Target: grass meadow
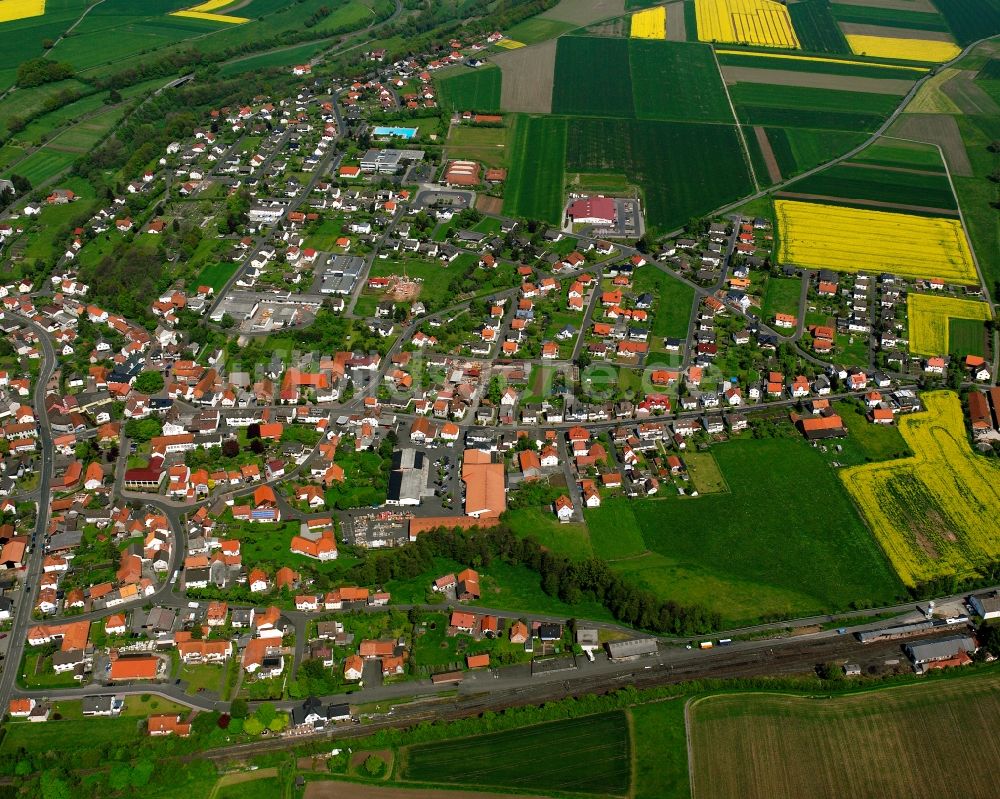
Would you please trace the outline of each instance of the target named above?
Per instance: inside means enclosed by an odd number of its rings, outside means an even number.
[[[456,111],[470,111],[494,113],[500,111],[500,104],[502,73],[500,69],[494,65],[488,65],[477,68],[458,67],[456,71],[435,78],[441,104],[445,108]]]

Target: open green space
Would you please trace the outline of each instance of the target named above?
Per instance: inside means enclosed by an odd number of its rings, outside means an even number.
[[[239,265],[235,262],[216,262],[207,264],[202,268],[193,282],[196,286],[206,285],[211,286],[217,293],[222,289],[235,272]]]
[[[562,117],[516,115],[511,136],[511,165],[505,190],[503,208],[504,214],[560,224],[563,214],[563,188],[567,146],[567,121]]]
[[[662,597],[720,612],[724,624],[738,624],[766,617],[800,616],[846,608],[857,602],[878,604],[890,602],[902,595],[902,587],[823,454],[796,437],[765,439],[741,438],[712,448],[730,491],[726,493],[634,501],[620,506],[620,519],[633,512],[649,554],[611,564],[617,569]],[[595,551],[600,554],[606,545],[603,529],[591,525],[591,537]],[[627,523],[621,520],[612,534]]]
[[[764,291],[764,299],[762,309],[765,319],[771,320],[776,313],[783,313],[797,316],[801,291],[801,278],[772,278],[768,279]]]
[[[28,723],[9,724],[5,728],[6,733],[0,743],[0,752],[10,754],[22,748],[28,751],[45,752],[60,752],[70,756],[79,749],[81,740],[86,740],[91,747],[112,743],[126,746],[139,740],[142,736],[136,718],[122,716],[116,718],[69,720],[36,724]]]
[[[502,72],[497,66],[490,64],[473,69],[466,67],[458,67],[456,71],[435,78],[442,107],[456,111],[466,111],[496,113],[500,110]]]
[[[892,170],[883,168],[845,164],[837,164],[821,172],[809,176],[786,187],[789,192],[819,195],[846,200],[866,200],[952,210],[958,207],[946,174],[936,173]]]
[[[283,795],[285,787],[283,780],[278,777],[265,777],[228,785],[221,785],[215,793],[213,799],[272,799]]]
[[[536,16],[528,19],[518,24],[506,31],[506,36],[513,40],[529,45],[557,37],[563,33],[576,27],[573,23]]]
[[[219,74],[227,77],[247,72],[256,71],[278,67],[288,67],[303,63],[307,63],[320,52],[329,47],[329,41],[311,42],[294,47],[278,49],[274,51],[248,57],[225,64],[220,68]]]
[[[984,325],[982,321],[972,319],[953,318],[949,320],[949,353],[952,357],[963,359],[967,355],[985,356],[985,340]]]
[[[646,543],[634,515],[627,511],[630,500],[619,497],[604,499],[600,507],[584,510],[596,556],[611,561],[638,556],[647,551]]]
[[[842,418],[849,432],[848,437],[839,442],[842,449],[833,456],[837,463],[846,466],[851,466],[863,463],[906,457],[912,454],[896,425],[873,424],[867,418],[867,410],[860,401],[841,401],[834,403],[834,409]]]
[[[575,523],[560,523],[550,509],[528,507],[507,511],[502,520],[521,538],[532,536],[548,549],[574,559],[584,559],[593,553],[586,525]]]
[[[36,151],[22,160],[8,167],[5,173],[5,178],[12,174],[18,174],[28,179],[33,186],[38,186],[48,181],[67,170],[82,155],[78,152],[70,152],[57,150],[47,147]]]
[[[685,705],[682,699],[635,706],[629,710],[635,753],[633,783],[636,799],[690,799],[690,784],[686,743]]]
[[[654,338],[659,339],[667,337],[686,338],[693,306],[694,294],[693,287],[676,279],[656,266],[648,265],[635,271],[633,279],[634,290],[638,293],[648,292],[654,294],[654,311],[650,332]]]
[[[788,5],[788,12],[802,48],[807,51],[827,53],[851,53],[850,48],[830,9],[829,0],[803,0],[805,1]]]
[[[728,122],[733,119],[719,72],[715,65],[711,47],[705,44],[634,39],[629,42],[628,51],[636,116],[645,119],[720,122]]]
[[[729,488],[711,451],[702,452],[686,452],[683,456],[683,460],[688,472],[692,486],[700,494],[727,492]]]
[[[643,189],[647,224],[652,231],[661,233],[681,227],[691,219],[752,192],[754,187],[735,127],[730,125],[618,119],[577,118],[569,125],[567,143],[567,167],[570,172],[606,172],[625,175]]]
[[[481,787],[496,787],[535,791],[549,790],[587,794],[623,796],[628,792],[630,778],[630,739],[624,712],[614,712],[580,719],[553,722],[498,733],[405,748],[402,752],[401,776],[404,780]]]
[[[629,64],[629,39],[568,36],[559,39],[556,59],[552,106],[553,113],[580,115],[632,117],[634,113],[633,94]]]
[[[452,127],[447,140],[448,157],[452,159],[467,159],[481,162],[488,167],[504,167],[508,165],[510,151],[507,142],[509,128],[504,126],[485,126],[457,125]]]

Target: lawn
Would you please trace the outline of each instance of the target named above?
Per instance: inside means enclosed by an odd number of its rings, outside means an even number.
[[[232,262],[216,262],[207,264],[202,268],[193,282],[197,286],[206,285],[211,286],[217,293],[222,289],[238,268],[239,264]]]
[[[636,753],[633,777],[633,782],[636,799],[690,799],[690,783],[688,769],[684,704],[682,699],[635,706],[626,712],[631,716],[631,729]]]
[[[450,110],[495,113],[500,110],[502,71],[497,67],[491,64],[474,69],[467,67],[459,67],[455,70],[435,77],[442,107]]]
[[[951,318],[949,322],[949,343],[948,354],[954,357],[963,358],[967,355],[985,356],[985,342],[984,323],[979,320],[959,318]]]
[[[560,523],[549,509],[529,508],[521,508],[507,512],[503,520],[519,537],[532,536],[549,550],[574,559],[583,559],[593,554],[587,527],[581,524],[570,523],[566,524]]]
[[[561,117],[516,115],[511,139],[512,143],[511,165],[505,190],[503,208],[504,214],[558,224],[562,222],[564,173],[566,157],[567,122]]]
[[[683,460],[687,468],[690,480],[694,488],[702,495],[715,493],[728,492],[729,488],[711,451],[704,452],[688,452],[683,455]]]
[[[647,551],[646,544],[636,519],[630,508],[630,501],[621,497],[605,499],[600,507],[585,510],[585,517],[589,528],[595,554],[606,560],[611,561],[638,556]]]
[[[635,113],[638,118],[689,121],[730,122],[733,118],[719,71],[716,67],[711,48],[708,44],[635,39],[629,42],[629,52]]]
[[[765,617],[798,616],[847,608],[855,601],[887,602],[899,597],[902,588],[822,453],[796,438],[755,439],[742,438],[715,446],[712,451],[730,490],[726,493],[636,501],[620,506],[621,518],[631,511],[651,554],[613,564],[617,570],[631,575],[664,599],[699,605],[722,614],[724,624],[737,624]],[[601,553],[601,537],[591,528],[595,551]],[[822,505],[822,522],[817,515],[820,501]]]
[[[641,293],[648,291],[656,298],[653,317],[653,323],[650,331],[655,339],[670,338],[686,339],[691,318],[691,311],[694,301],[694,288],[673,278],[657,266],[650,265],[639,268],[635,273],[634,282],[636,291]]]
[[[453,294],[449,289],[452,280],[466,271],[462,269],[463,262],[458,259],[452,264],[445,264],[438,260],[429,261],[417,258],[404,257],[400,259],[375,259],[370,270],[370,276],[380,276],[403,275],[420,283],[419,298],[430,311],[446,304]]]
[[[52,721],[40,724],[24,722],[10,723],[5,726],[6,733],[0,744],[0,752],[11,754],[22,748],[30,752],[57,752],[72,756],[80,750],[82,741],[86,741],[87,746],[101,746],[112,743],[119,746],[138,743],[143,738],[137,718],[123,717],[109,718]]]
[[[626,795],[630,780],[630,741],[626,718],[622,711],[600,715],[549,723],[487,735],[410,747],[402,751],[401,775],[404,780],[480,787],[500,787],[532,792],[551,790],[555,791],[603,795]]]
[[[762,309],[765,319],[770,320],[777,313],[783,313],[797,316],[802,282],[801,278],[776,278],[772,277],[767,280],[764,292],[764,300]]]
[[[870,423],[866,417],[866,411],[860,402],[842,401],[834,404],[835,411],[840,415],[848,429],[849,435],[846,439],[840,442],[843,450],[832,457],[842,465],[851,466],[869,462],[882,461],[905,457],[912,454],[896,425],[883,425]]]
[[[467,159],[479,161],[489,167],[507,167],[509,158],[509,148],[507,144],[507,136],[509,128],[501,126],[489,126],[456,125],[451,128],[447,142],[448,157],[455,159]]]
[[[221,785],[215,793],[213,799],[272,799],[283,795],[285,785],[279,777],[265,777],[228,785]]]
[[[222,694],[226,672],[225,665],[204,664],[202,665],[183,665],[178,676],[186,685],[186,693],[195,694],[203,690]]]
[[[1000,712],[1000,679],[994,673],[844,696],[815,698],[762,693],[708,696],[691,702],[689,710],[694,795],[725,799],[822,796],[886,796],[934,799],[960,781],[963,795],[986,797],[996,794],[995,774],[980,766],[986,762],[1000,762],[1000,739],[990,733]],[[931,731],[934,745],[915,748],[914,741],[924,740]]]
[[[570,605],[542,591],[540,575],[524,566],[512,566],[495,559],[489,566],[479,568],[482,591],[481,599],[470,604],[503,609],[514,613],[525,614],[538,613],[600,621],[614,621],[613,617],[604,606],[594,601],[586,600]],[[439,572],[436,577],[447,572]]]

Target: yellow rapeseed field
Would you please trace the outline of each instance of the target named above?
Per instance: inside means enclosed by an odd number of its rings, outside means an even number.
[[[989,304],[984,302],[931,294],[922,294],[910,292],[907,298],[910,349],[911,353],[919,355],[947,355],[949,351],[949,320],[953,318],[979,320],[991,319],[991,310]]]
[[[877,36],[847,34],[846,38],[853,53],[857,55],[912,61],[940,63],[951,60],[962,51],[958,46],[950,42],[905,38],[896,38]]]
[[[512,39],[504,38],[496,43],[496,46],[503,48],[512,50],[524,47],[526,45],[519,41]]]
[[[235,0],[205,0],[207,1],[181,11],[173,12],[172,16],[200,19],[216,22],[231,24],[238,24],[249,22],[249,18],[211,13],[216,10],[232,4]]]
[[[909,458],[863,465],[842,470],[839,474],[901,579],[908,587],[939,577],[973,575],[978,568],[1000,558],[1000,465],[974,453],[968,443],[959,396],[948,390],[921,395],[927,411],[901,418],[900,431],[915,455]]]
[[[826,268],[846,272],[888,272],[908,278],[937,278],[955,284],[978,284],[979,280],[965,232],[959,220],[787,200],[775,200],[780,240],[779,261],[807,268]]]
[[[0,3],[0,23],[37,16],[44,14],[45,8],[45,0],[2,0]]]
[[[746,50],[733,50],[717,49],[718,55],[736,55],[750,57],[759,57],[769,59],[783,59],[799,61],[843,64],[867,66],[872,66],[871,62],[837,58],[832,58],[781,53],[762,52]],[[920,69],[920,66],[910,66],[890,64],[878,64],[878,69],[888,69],[909,70]]]
[[[666,10],[664,6],[660,6],[636,12],[632,17],[630,34],[632,38],[636,38],[662,40],[666,38]]]
[[[787,8],[774,0],[695,0],[698,35],[700,41],[746,44],[793,49],[800,48]]]

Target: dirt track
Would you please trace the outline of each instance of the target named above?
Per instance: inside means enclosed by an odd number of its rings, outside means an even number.
[[[951,116],[940,114],[907,114],[901,115],[888,131],[888,135],[940,145],[950,171],[956,176],[972,176],[973,172],[956,120]]]
[[[492,60],[502,69],[501,108],[506,111],[533,113],[550,113],[554,74],[557,40],[553,39],[533,46],[521,48],[494,55]]]
[[[770,143],[767,137],[765,129],[760,126],[755,126],[753,129],[755,137],[767,167],[769,181],[773,184],[781,182],[782,176]]]
[[[853,76],[738,66],[722,66],[721,71],[726,82],[730,84],[742,82],[850,91],[901,96],[905,95],[913,84],[911,80],[857,77]]]
[[[328,781],[318,782],[308,782],[304,795],[306,799],[440,799],[445,796],[449,799],[510,799],[510,794],[489,793],[466,791],[423,789],[399,787],[381,787],[349,782]],[[521,799],[545,799],[540,796],[521,796]]]

